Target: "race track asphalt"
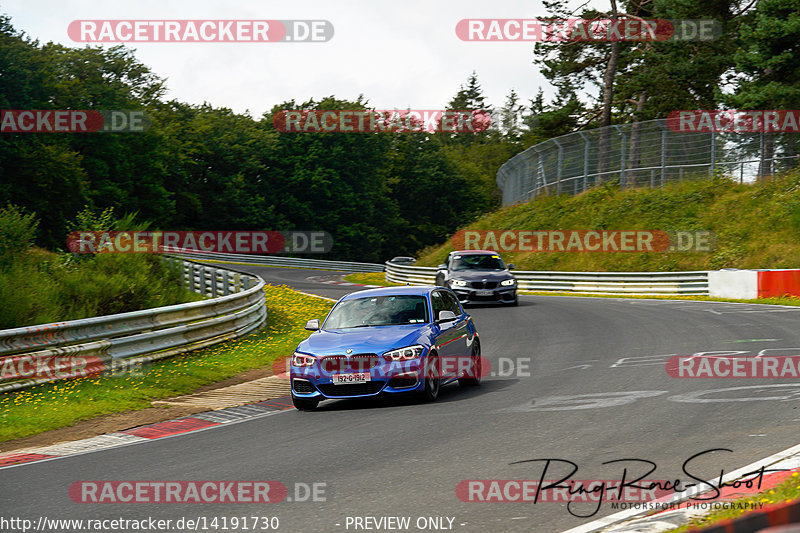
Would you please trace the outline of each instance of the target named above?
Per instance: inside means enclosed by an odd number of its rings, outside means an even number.
[[[465,389],[453,384],[443,389],[439,401],[427,405],[410,401],[328,401],[315,412],[286,411],[272,416],[140,444],[0,470],[0,515],[32,518],[148,518],[277,516],[283,532],[393,531],[354,527],[354,517],[410,517],[410,531],[434,531],[427,517],[445,517],[441,525],[460,532],[561,531],[614,512],[608,502],[595,511],[596,504],[567,505],[559,502],[462,502],[455,489],[462,480],[539,480],[546,464],[532,459],[565,459],[579,466],[573,480],[619,479],[625,466],[629,477],[643,470],[643,462],[601,464],[621,458],[653,461],[658,467],[647,479],[690,479],[681,470],[686,460],[709,449],[725,449],[693,458],[685,468],[699,478],[710,479],[797,444],[800,433],[800,379],[677,379],[669,376],[664,367],[669,356],[714,352],[735,352],[739,355],[800,355],[800,309],[721,303],[581,297],[523,296],[517,308],[469,308],[481,335],[483,354],[492,364],[492,373],[479,388]],[[76,504],[68,497],[69,484],[81,480],[273,480],[283,482],[294,500],[295,487],[324,482],[325,500],[266,504]],[[274,282],[335,299],[360,287],[318,284],[305,278],[332,273],[309,270],[237,266]],[[568,474],[566,463],[552,462],[544,478],[553,480]]]

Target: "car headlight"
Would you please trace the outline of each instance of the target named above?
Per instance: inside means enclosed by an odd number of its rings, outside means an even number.
[[[453,279],[449,281],[450,282],[452,286],[457,286],[462,287],[467,285],[467,282],[463,280]]]
[[[516,284],[516,280],[512,278],[512,279],[503,280],[501,283],[501,286],[512,286]]]
[[[425,348],[421,345],[414,345],[390,351],[383,354],[383,358],[388,362],[399,361],[406,361],[418,358],[421,356]]]
[[[313,366],[316,361],[314,357],[296,352],[292,355],[291,366],[296,367],[309,367]]]

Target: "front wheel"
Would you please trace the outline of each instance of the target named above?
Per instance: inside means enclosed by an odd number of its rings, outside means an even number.
[[[293,404],[298,410],[305,411],[312,411],[316,409],[320,400],[301,398],[292,395],[292,400]]]
[[[471,363],[470,368],[464,376],[458,379],[459,385],[463,387],[472,387],[480,385],[482,374],[482,361],[479,341],[475,339],[470,357]]]
[[[424,388],[421,392],[422,401],[433,402],[438,398],[441,384],[441,370],[438,356],[434,355],[430,355],[426,358],[424,376]]]

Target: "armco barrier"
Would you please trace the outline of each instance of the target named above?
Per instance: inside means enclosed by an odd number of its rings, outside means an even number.
[[[207,300],[119,314],[5,330],[0,331],[0,392],[20,389],[40,383],[102,371],[117,362],[149,362],[245,335],[263,324],[267,316],[264,291],[265,281],[255,276],[172,258],[182,265],[184,282],[194,291],[212,297]]]
[[[290,257],[244,254],[237,254],[202,252],[174,249],[174,254],[187,259],[201,261],[213,261],[286,267],[302,269],[314,269],[335,270],[351,272],[381,272],[385,269],[382,264],[297,258]]]
[[[540,291],[557,291],[612,294],[616,293],[633,294],[708,294],[708,271],[674,272],[582,272],[534,271],[514,271],[519,290]],[[432,267],[417,267],[386,263],[386,280],[398,283],[423,284],[434,284],[437,269]]]

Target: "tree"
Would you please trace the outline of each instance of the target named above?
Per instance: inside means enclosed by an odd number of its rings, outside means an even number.
[[[800,65],[797,60],[800,55],[800,13],[796,0],[760,0],[752,11],[743,16],[739,30],[738,48],[734,56],[735,68],[730,80],[734,88],[733,92],[723,97],[726,104],[737,109],[778,109],[789,110],[800,109]],[[772,158],[779,147],[775,144],[783,144],[785,155],[792,156],[797,155],[796,133],[783,136],[766,135],[763,155],[764,167],[759,169],[759,176],[763,177],[773,173]],[[793,157],[787,160],[794,166],[797,158]]]

